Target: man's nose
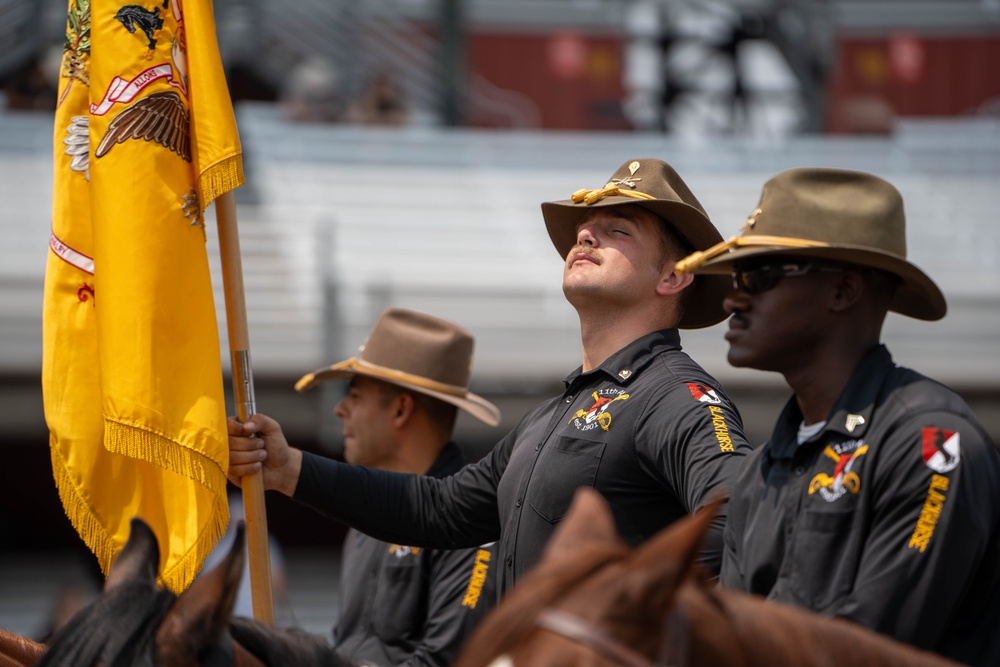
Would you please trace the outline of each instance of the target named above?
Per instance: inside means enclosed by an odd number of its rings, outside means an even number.
[[[582,226],[577,233],[577,244],[581,246],[588,246],[593,247],[597,245],[597,238],[594,234],[590,226]]]
[[[744,311],[748,308],[750,295],[744,290],[735,287],[732,291],[727,294],[723,301],[723,308],[726,313],[731,314]]]

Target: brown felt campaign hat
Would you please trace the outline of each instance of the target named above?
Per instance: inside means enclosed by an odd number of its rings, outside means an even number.
[[[906,259],[905,220],[902,197],[895,187],[878,177],[864,172],[823,168],[798,168],[779,173],[764,184],[759,203],[742,227],[743,233],[704,252],[696,252],[678,264],[678,270],[702,274],[730,273],[736,263],[759,257],[794,257],[823,259],[878,269],[898,276],[902,280],[890,304],[890,310],[918,319],[935,320],[943,318],[947,309],[943,293],[926,274]]]
[[[472,334],[457,324],[419,312],[391,307],[384,311],[359,350],[359,355],[315,371],[300,378],[294,387],[302,393],[320,382],[363,375],[431,396],[456,406],[490,426],[499,425],[500,410],[487,400],[469,391],[474,343]]]
[[[705,250],[722,241],[722,237],[692,192],[672,167],[660,159],[642,158],[625,162],[611,177],[603,188],[578,190],[567,200],[542,203],[541,208],[548,233],[560,256],[565,259],[576,242],[577,226],[584,216],[594,208],[612,206],[633,205],[648,209],[668,223],[696,250]],[[728,316],[722,308],[722,299],[732,287],[728,278],[716,276],[700,276],[695,281],[692,294],[686,309],[678,323],[679,328],[692,329],[712,326]]]

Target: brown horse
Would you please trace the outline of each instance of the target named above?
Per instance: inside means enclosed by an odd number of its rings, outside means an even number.
[[[46,646],[25,637],[0,629],[0,667],[26,667],[35,664],[45,650]]]
[[[633,667],[671,666],[800,667],[840,665],[863,666],[954,667],[956,663],[906,645],[845,620],[825,617],[761,598],[715,587],[697,568],[694,560],[717,505],[674,524],[632,551],[617,534],[609,508],[601,496],[590,489],[581,489],[536,568],[481,623],[461,653],[455,667],[514,665],[518,667],[575,665]]]
[[[277,629],[249,619],[233,619],[231,615],[243,568],[244,550],[244,530],[241,524],[232,549],[222,563],[209,573],[196,579],[180,597],[156,584],[159,561],[159,550],[155,536],[144,522],[133,518],[129,539],[111,568],[101,596],[69,620],[52,638],[47,650],[36,663],[40,667],[108,666],[113,667],[261,667],[267,665],[286,665],[347,667],[351,665],[328,646],[324,640],[300,631]]]

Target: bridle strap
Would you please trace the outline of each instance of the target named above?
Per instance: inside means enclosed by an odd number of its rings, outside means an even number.
[[[614,639],[592,624],[577,616],[561,611],[549,608],[542,611],[536,621],[538,627],[549,631],[592,648],[606,657],[625,667],[653,667],[653,663],[643,655]]]

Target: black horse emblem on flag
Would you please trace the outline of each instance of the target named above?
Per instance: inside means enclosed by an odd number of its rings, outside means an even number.
[[[114,18],[120,21],[129,33],[135,34],[137,27],[143,31],[148,40],[148,47],[150,51],[154,51],[156,44],[156,33],[162,28],[163,20],[159,15],[161,9],[148,10],[140,5],[130,4],[120,8]]]

